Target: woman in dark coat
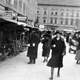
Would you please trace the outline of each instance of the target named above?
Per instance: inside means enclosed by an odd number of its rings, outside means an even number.
[[[51,75],[50,80],[53,80],[53,72],[54,68],[58,68],[57,76],[59,77],[60,75],[60,68],[63,67],[63,53],[65,50],[65,45],[64,40],[60,37],[60,33],[57,32],[56,35],[56,37],[52,39],[51,44],[52,54],[50,59],[47,65],[47,66],[51,67]]]
[[[34,31],[33,30],[30,34],[29,40],[28,43],[28,51],[27,56],[29,57],[30,61],[29,60],[28,64],[33,64],[31,63],[35,64],[35,59],[36,61],[37,55],[38,45],[40,40],[40,36],[38,32]]]
[[[42,55],[44,58],[43,62],[47,62],[49,56],[50,50],[51,38],[51,32],[48,31],[43,37],[43,38],[41,42],[43,43],[43,47],[41,48],[43,48]]]

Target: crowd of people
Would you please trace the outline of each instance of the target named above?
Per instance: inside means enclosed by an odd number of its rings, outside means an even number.
[[[38,55],[37,51],[38,53],[38,46],[40,42],[43,44],[42,49],[42,57],[44,57],[44,58],[43,62],[47,62],[47,66],[50,67],[51,67],[51,75],[50,80],[53,80],[53,74],[54,76],[53,72],[54,74],[54,68],[58,68],[57,75],[57,77],[60,77],[60,70],[63,66],[63,58],[65,54],[66,56],[66,46],[64,38],[65,40],[66,38],[66,41],[69,45],[70,46],[69,52],[72,50],[74,51],[74,54],[76,54],[75,60],[76,58],[77,62],[75,63],[79,63],[80,57],[80,37],[79,33],[75,33],[73,36],[71,33],[67,33],[59,31],[40,31],[36,29],[32,31],[31,31],[29,35],[28,44],[27,43],[28,48],[27,57],[29,57],[29,61],[28,64],[35,64],[36,62],[36,60]],[[73,49],[70,47],[72,46],[74,47],[74,45],[76,49]],[[50,51],[51,51],[51,55],[50,59],[48,59],[50,55]]]

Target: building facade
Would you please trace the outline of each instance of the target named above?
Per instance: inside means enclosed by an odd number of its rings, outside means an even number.
[[[50,4],[46,3],[45,4],[40,2],[39,1],[38,6],[37,12],[39,23],[40,24],[44,25],[48,25],[61,26],[72,27],[76,29],[79,28],[80,30],[79,25],[80,27],[80,6],[78,5],[70,4],[72,5],[67,4],[63,5],[60,3],[60,5],[58,1],[58,5],[56,2],[56,4],[48,3]]]
[[[11,11],[13,14],[11,15],[15,16],[16,14],[24,17],[24,16],[27,17],[27,18],[32,20],[35,21],[36,15],[35,15],[37,11],[37,2],[36,0],[0,0],[0,6],[4,8],[4,12],[5,10],[9,12]],[[35,9],[36,11],[34,11]],[[31,6],[30,7],[30,5],[31,5]],[[3,10],[2,11],[3,13]]]

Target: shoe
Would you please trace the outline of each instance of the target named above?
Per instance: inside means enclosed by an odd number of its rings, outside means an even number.
[[[50,77],[49,80],[53,80],[53,77]]]
[[[76,63],[77,65],[78,63],[78,59]]]
[[[57,74],[57,77],[60,77],[60,74]]]
[[[28,62],[28,64],[32,64],[32,62]]]
[[[32,64],[35,64],[36,63],[34,59],[32,62]]]

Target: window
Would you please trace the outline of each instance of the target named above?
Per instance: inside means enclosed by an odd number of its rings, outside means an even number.
[[[43,19],[43,23],[46,23],[46,19]]]
[[[18,5],[17,1],[18,0],[14,0],[14,7],[17,8],[17,3]]]
[[[55,18],[54,23],[55,24],[57,24],[57,18]]]
[[[53,12],[51,12],[51,15],[53,15]]]
[[[39,13],[39,11],[36,12]]]
[[[60,19],[60,24],[63,25],[63,18]]]
[[[64,16],[64,12],[61,12],[61,16]]]
[[[68,18],[66,18],[65,21],[65,25],[68,25]]]
[[[19,10],[22,10],[22,0],[19,0]],[[24,7],[24,4],[23,5]]]
[[[47,18],[45,17],[43,17],[43,23],[46,23]]]
[[[53,18],[51,16],[50,21],[50,23],[53,24]]]
[[[75,24],[74,23],[74,19],[71,19],[71,25]]]
[[[76,16],[77,17],[79,17],[79,13],[77,11]]]
[[[55,15],[58,15],[58,12],[55,12]]]
[[[44,11],[44,15],[48,14],[46,13],[48,12]]]
[[[79,24],[79,19],[76,19],[75,25],[78,26]]]
[[[25,15],[26,6],[24,2],[23,5],[23,12]]]

